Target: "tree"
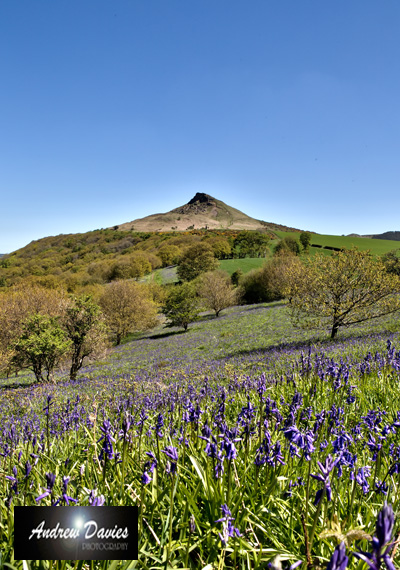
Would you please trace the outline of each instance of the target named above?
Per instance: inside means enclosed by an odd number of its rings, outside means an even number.
[[[188,328],[188,325],[196,320],[200,311],[199,302],[194,285],[191,283],[184,283],[172,287],[166,299],[164,306],[162,310],[169,322],[167,325],[168,327],[179,326],[183,327],[186,332]]]
[[[94,303],[90,295],[83,295],[79,297],[71,299],[70,304],[66,309],[62,323],[67,335],[71,342],[71,356],[70,379],[75,380],[78,372],[83,365],[84,359],[89,357],[94,358],[101,356],[104,352],[106,348],[107,333],[100,307]]]
[[[211,246],[204,243],[197,243],[188,248],[188,249],[183,256],[178,267],[177,272],[179,279],[183,281],[190,281],[196,278],[202,273],[216,269],[218,262],[215,257]]]
[[[304,252],[307,252],[309,248],[311,241],[311,234],[312,233],[304,231],[306,232],[301,232],[299,238],[301,244],[303,248]]]
[[[161,258],[163,266],[168,266],[173,265],[178,263],[182,254],[182,250],[175,245],[170,245],[166,244],[161,247],[158,252],[158,256]]]
[[[279,241],[274,250],[275,256],[283,252],[289,252],[295,255],[299,255],[300,251],[300,245],[298,241],[292,236],[287,236]]]
[[[222,310],[228,307],[235,305],[239,299],[239,290],[233,286],[228,274],[223,271],[216,271],[212,272],[208,272],[200,276],[198,286],[198,293],[205,303],[206,307],[214,311],[217,318]]]
[[[211,247],[214,253],[214,256],[218,259],[225,259],[230,257],[232,251],[231,246],[229,242],[226,238],[217,236],[216,237],[206,238],[208,239],[204,242]]]
[[[14,354],[13,358],[19,368],[28,368],[32,370],[38,382],[48,381],[52,381],[54,370],[66,355],[71,347],[71,342],[67,337],[65,332],[59,324],[57,318],[36,313],[30,316],[23,326],[22,334],[14,345]]]
[[[239,284],[240,280],[243,275],[243,272],[241,268],[237,268],[232,274],[231,277],[231,281],[233,285],[237,287]]]
[[[303,271],[295,271],[292,280],[290,287],[292,314],[293,319],[301,324],[317,327],[322,325],[329,326],[331,331],[331,339],[335,338],[340,327],[345,327],[396,312],[400,309],[400,280],[397,276],[388,274],[381,259],[372,257],[371,253],[354,249],[337,252],[328,257],[318,254],[306,264]]]
[[[115,281],[106,286],[104,294],[100,297],[100,305],[106,318],[106,323],[112,334],[117,345],[121,343],[122,338],[126,336],[130,333],[146,330],[153,327],[157,322],[157,308],[154,302],[150,298],[145,285],[140,284],[128,281]]]
[[[381,257],[388,273],[394,274],[400,276],[400,249],[396,249],[388,252]]]
[[[234,247],[236,254],[239,258],[252,257],[265,257],[267,252],[268,245],[270,240],[269,236],[258,231],[252,231],[242,230],[236,237],[234,241]]]
[[[22,334],[23,328],[29,316],[37,313],[53,317],[62,317],[67,303],[67,296],[64,291],[52,290],[37,286],[28,285],[23,287],[14,287],[10,290],[0,295],[0,351],[2,355],[3,368],[9,374],[13,368],[18,372],[17,360],[10,357],[14,355],[14,344]]]

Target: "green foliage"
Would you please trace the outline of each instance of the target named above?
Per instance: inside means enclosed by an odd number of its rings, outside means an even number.
[[[268,246],[270,239],[268,235],[255,231],[241,231],[234,240],[234,248],[239,258],[248,257],[266,257]]]
[[[184,284],[172,286],[167,296],[162,310],[165,316],[169,321],[167,326],[170,327],[176,326],[183,327],[185,331],[188,329],[188,325],[196,320],[200,311],[199,302],[194,284],[190,283],[182,283]]]
[[[211,247],[204,243],[197,243],[190,247],[182,257],[177,272],[179,279],[183,281],[190,281],[196,278],[202,273],[216,269],[218,262],[215,257]]]
[[[300,251],[300,245],[296,238],[292,236],[287,236],[278,242],[279,243],[275,246],[274,251],[275,255],[283,253],[290,253],[295,255],[299,255]]]
[[[71,342],[67,337],[65,332],[58,323],[58,319],[36,313],[27,319],[23,327],[22,334],[13,346],[14,352],[13,360],[17,367],[22,368],[28,368],[32,370],[38,382],[48,381],[52,381],[54,370],[66,355],[71,347]]]
[[[242,269],[238,268],[231,274],[231,281],[234,286],[238,286],[240,280],[243,275],[243,273]]]
[[[388,274],[381,259],[372,257],[370,253],[354,249],[341,252],[334,252],[329,258],[319,255],[310,260],[302,270],[294,268],[291,281],[290,294],[293,318],[302,324],[316,327],[329,325],[331,329],[331,338],[335,338],[339,328],[348,326],[398,311],[400,307],[400,279],[395,275]]]
[[[311,236],[310,232],[301,232],[299,238],[299,240],[303,248],[303,251],[306,252],[308,251],[311,241]]]
[[[396,249],[386,253],[382,258],[384,264],[387,272],[395,275],[400,276],[400,249]]]
[[[210,245],[214,253],[214,256],[218,259],[226,259],[232,254],[232,249],[228,239],[221,237],[207,237],[205,241],[206,244]]]
[[[178,246],[174,245],[164,245],[159,249],[158,254],[161,260],[164,267],[167,266],[173,265],[179,262],[182,254],[182,250]]]
[[[85,359],[89,357],[96,357],[103,353],[107,345],[106,341],[107,335],[106,329],[99,306],[93,302],[92,297],[88,295],[84,295],[77,298],[72,298],[70,304],[66,309],[62,322],[64,328],[71,343],[71,355],[70,380],[76,379],[77,373],[82,367]]]

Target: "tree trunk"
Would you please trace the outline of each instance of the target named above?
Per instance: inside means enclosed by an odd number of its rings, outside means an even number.
[[[339,324],[335,322],[334,322],[331,333],[331,339],[334,339],[336,336],[339,328]]]

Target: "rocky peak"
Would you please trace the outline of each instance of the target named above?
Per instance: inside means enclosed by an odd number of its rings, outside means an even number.
[[[195,196],[188,202],[188,206],[189,205],[200,203],[205,203],[212,204],[214,203],[214,199],[209,195],[205,193],[199,193],[199,192],[195,194]]]

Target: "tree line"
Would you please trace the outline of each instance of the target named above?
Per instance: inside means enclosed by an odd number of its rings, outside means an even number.
[[[131,280],[116,280],[100,288],[95,295],[73,295],[60,288],[51,289],[37,285],[12,287],[0,294],[0,370],[7,375],[25,369],[31,370],[39,382],[52,381],[57,368],[68,370],[69,376],[74,381],[84,365],[104,355],[113,344],[119,344],[130,334],[150,329],[157,324],[182,327],[186,331],[191,323],[197,320],[203,310],[212,310],[217,318],[223,310],[238,303],[256,303],[286,299],[293,323],[305,327],[328,330],[332,339],[336,338],[338,331],[342,328],[397,312],[400,308],[400,261],[395,251],[381,258],[356,249],[334,252],[330,255],[319,254],[301,259],[292,241],[286,238],[276,246],[274,255],[265,262],[262,268],[243,275],[239,269],[230,276],[216,268],[217,263],[207,244],[197,243],[189,247],[178,268],[179,283],[163,287],[155,282],[141,283]],[[305,238],[300,244],[304,251],[309,245]]]

